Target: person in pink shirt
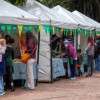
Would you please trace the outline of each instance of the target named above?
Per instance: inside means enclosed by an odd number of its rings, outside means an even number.
[[[71,65],[70,63],[71,75],[70,79],[76,79],[75,74],[76,76],[76,70],[75,72],[76,67],[77,55],[75,51],[75,50],[74,46],[70,43],[69,42],[66,38],[64,41],[64,44],[66,48],[68,54],[68,58],[72,57],[73,63]]]

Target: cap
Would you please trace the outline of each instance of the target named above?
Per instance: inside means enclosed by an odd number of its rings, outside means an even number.
[[[68,42],[67,43],[69,42],[66,38],[64,41],[64,43]]]

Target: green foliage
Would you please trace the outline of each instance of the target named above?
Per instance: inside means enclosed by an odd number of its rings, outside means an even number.
[[[26,2],[28,0],[4,0],[11,3],[15,5],[18,5],[23,6]]]

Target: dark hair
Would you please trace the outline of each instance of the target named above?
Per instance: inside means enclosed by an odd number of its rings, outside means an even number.
[[[60,37],[56,39],[56,42],[61,42],[61,38]]]
[[[1,30],[0,29],[1,38],[4,38],[4,32]]]
[[[31,38],[36,45],[37,43],[37,39],[36,38],[31,31],[27,31],[26,34],[26,43],[27,45],[29,41]]]
[[[11,42],[10,41],[11,37],[8,35],[5,36],[6,42],[7,44]]]
[[[81,53],[81,49],[78,49],[77,52]]]
[[[12,44],[15,42],[14,38],[10,38],[9,43]]]
[[[52,34],[52,40],[54,37],[58,37],[57,36],[55,33],[53,36]]]

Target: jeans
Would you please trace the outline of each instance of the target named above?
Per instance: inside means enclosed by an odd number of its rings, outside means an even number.
[[[88,55],[88,64],[87,69],[88,67],[87,72],[88,70],[88,75],[92,74],[93,70],[93,55]]]
[[[96,60],[97,72],[100,72],[100,54]]]
[[[0,93],[1,95],[4,91],[4,87],[3,80],[3,76],[0,76]]]
[[[73,60],[73,64],[70,64],[71,73],[71,77],[75,77],[76,75],[76,60]]]

